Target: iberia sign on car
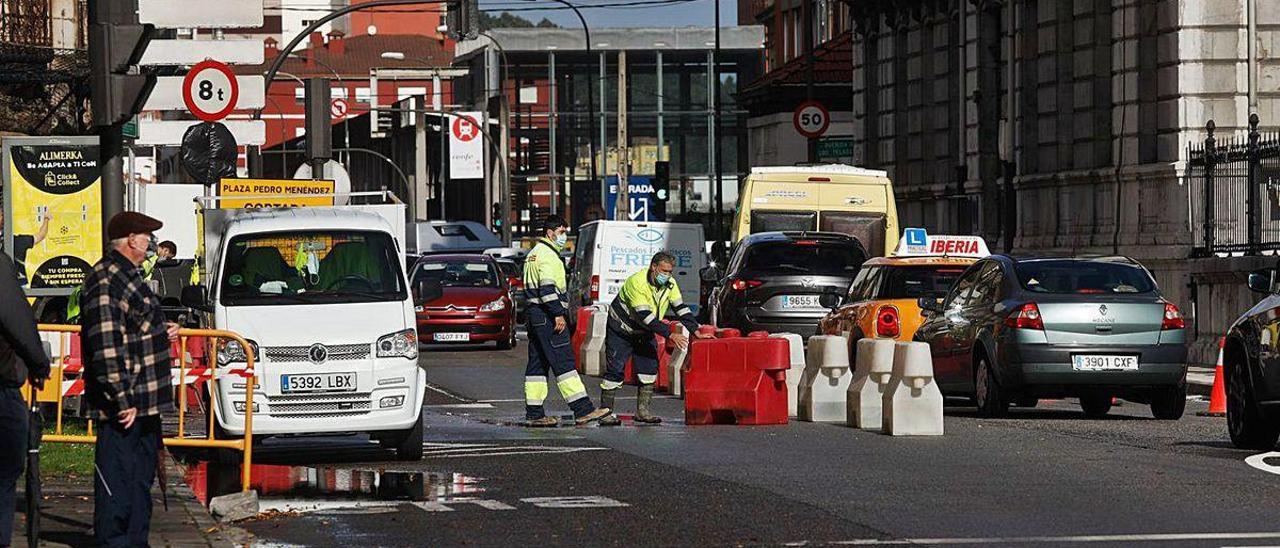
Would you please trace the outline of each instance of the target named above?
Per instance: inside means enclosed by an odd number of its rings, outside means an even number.
[[[819,323],[819,333],[833,335],[849,332],[851,344],[864,337],[892,338],[901,341],[910,341],[924,319],[918,304],[919,297],[943,297],[968,266],[990,254],[985,241],[977,236],[929,235],[923,228],[907,228],[893,255],[867,260],[852,284],[844,304],[830,312]]]

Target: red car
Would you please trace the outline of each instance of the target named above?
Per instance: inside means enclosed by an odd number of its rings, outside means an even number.
[[[500,350],[510,349],[516,345],[515,317],[516,309],[509,292],[508,282],[493,257],[478,255],[445,255],[425,256],[416,263],[411,274],[411,286],[414,292],[416,320],[419,341],[426,343],[458,343],[467,344],[495,342]]]

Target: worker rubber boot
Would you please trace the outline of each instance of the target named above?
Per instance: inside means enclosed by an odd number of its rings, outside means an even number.
[[[633,421],[638,423],[653,424],[661,423],[662,419],[652,414],[650,409],[654,394],[654,386],[651,384],[645,384],[638,387],[637,400],[637,411]]]
[[[594,421],[603,420],[612,417],[611,409],[607,407],[600,407],[587,414],[575,419],[575,424],[580,426],[588,424]]]
[[[559,422],[558,418],[549,416],[544,416],[537,419],[528,419],[522,424],[527,427],[542,428],[553,428],[558,426]]]
[[[601,394],[601,399],[599,409],[605,409],[612,410],[614,406],[617,389],[602,389]],[[602,418],[597,422],[601,426],[616,426],[621,424],[620,419],[610,411],[608,415]]]

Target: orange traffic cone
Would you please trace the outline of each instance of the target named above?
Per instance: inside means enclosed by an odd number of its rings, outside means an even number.
[[[1219,353],[1215,369],[1214,382],[1211,391],[1209,408],[1208,411],[1197,413],[1200,416],[1222,417],[1226,415],[1226,399],[1224,382],[1223,361],[1223,349],[1225,345],[1225,337],[1219,339]]]

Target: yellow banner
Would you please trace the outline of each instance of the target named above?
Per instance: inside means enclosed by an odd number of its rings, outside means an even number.
[[[31,139],[18,138],[7,149],[7,222],[5,228],[22,285],[29,289],[50,290],[68,290],[81,284],[94,263],[102,256],[104,246],[101,219],[101,189],[98,146],[95,139],[89,141],[51,138],[35,142]]]
[[[262,179],[221,179],[218,186],[218,195],[223,198],[244,196],[244,199],[224,199],[219,201],[219,207],[228,209],[311,206],[332,206],[334,201],[332,196],[316,196],[334,193],[335,183],[331,180],[284,180]]]

